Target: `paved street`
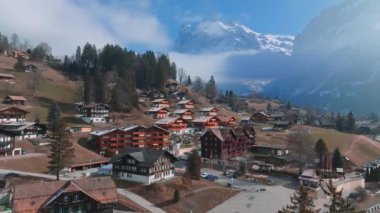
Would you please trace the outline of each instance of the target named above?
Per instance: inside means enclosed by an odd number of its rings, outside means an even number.
[[[293,179],[273,177],[269,177],[276,185],[270,186],[252,181],[240,180],[235,180],[231,181],[231,177],[223,176],[221,171],[217,171],[208,169],[202,169],[202,172],[204,172],[216,175],[219,177],[218,183],[225,185],[232,182],[233,187],[243,190],[238,194],[216,207],[208,212],[215,213],[242,213],[246,212],[265,213],[276,212],[284,206],[290,202],[289,197],[293,194],[295,189],[297,185]],[[264,191],[260,191],[260,188],[266,190]]]

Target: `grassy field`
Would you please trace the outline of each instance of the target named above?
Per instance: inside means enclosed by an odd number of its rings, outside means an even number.
[[[364,136],[339,132],[335,130],[313,127],[308,127],[311,131],[310,137],[314,143],[309,146],[314,146],[316,141],[320,138],[324,140],[330,152],[331,152],[338,147],[343,155],[347,156],[354,164],[359,166],[380,157],[380,143],[373,140]],[[288,144],[287,137],[289,133],[287,132],[262,132],[260,127],[256,127],[256,140],[258,144],[267,144],[280,145],[286,147]]]
[[[15,83],[0,83],[0,99],[8,95],[20,95],[26,97],[28,100],[25,109],[30,112],[27,116],[27,120],[33,120],[38,117],[41,121],[45,121],[49,107],[55,101],[60,105],[62,112],[62,116],[70,115],[75,112],[74,103],[80,101],[80,87],[78,82],[67,80],[62,74],[42,63],[30,61],[26,61],[25,64],[33,64],[37,66],[39,71],[37,87],[35,97],[30,86],[33,81],[33,73],[18,72],[11,70],[15,62],[16,64],[16,59],[4,56],[0,56],[0,72],[12,74],[15,76]]]

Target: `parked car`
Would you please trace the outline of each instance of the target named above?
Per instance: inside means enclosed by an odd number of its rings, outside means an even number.
[[[203,178],[205,178],[210,174],[203,172],[202,172],[200,176]]]
[[[210,181],[214,181],[218,180],[218,176],[217,176],[210,174],[204,178]]]

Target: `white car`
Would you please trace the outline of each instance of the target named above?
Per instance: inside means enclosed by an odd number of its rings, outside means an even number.
[[[205,178],[210,174],[203,172],[202,172],[200,176],[203,178]]]

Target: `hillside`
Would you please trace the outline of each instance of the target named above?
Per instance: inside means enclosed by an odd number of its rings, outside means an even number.
[[[28,99],[26,106],[21,107],[30,112],[26,115],[28,120],[33,120],[38,117],[41,121],[45,121],[50,104],[55,101],[60,105],[63,116],[76,112],[73,103],[80,101],[80,83],[69,80],[59,72],[49,67],[45,63],[30,61],[25,61],[24,65],[33,64],[38,68],[40,74],[37,75],[38,81],[35,97],[30,87],[33,81],[34,74],[32,73],[19,72],[13,71],[13,67],[16,62],[16,59],[10,57],[0,56],[0,72],[3,73],[13,74],[16,78],[15,83],[0,83],[0,99],[1,99],[8,95],[22,95]]]
[[[331,152],[337,147],[341,150],[342,154],[348,157],[352,163],[358,166],[369,162],[380,157],[380,143],[373,140],[367,137],[359,135],[343,133],[332,129],[326,129],[314,127],[305,126],[302,128],[306,128],[311,130],[311,135],[312,141],[316,142],[320,138],[324,140],[330,152]],[[272,144],[284,146],[288,145],[287,138],[288,132],[262,132],[259,127],[256,127],[257,143],[262,144]],[[311,146],[315,146],[312,143]]]

